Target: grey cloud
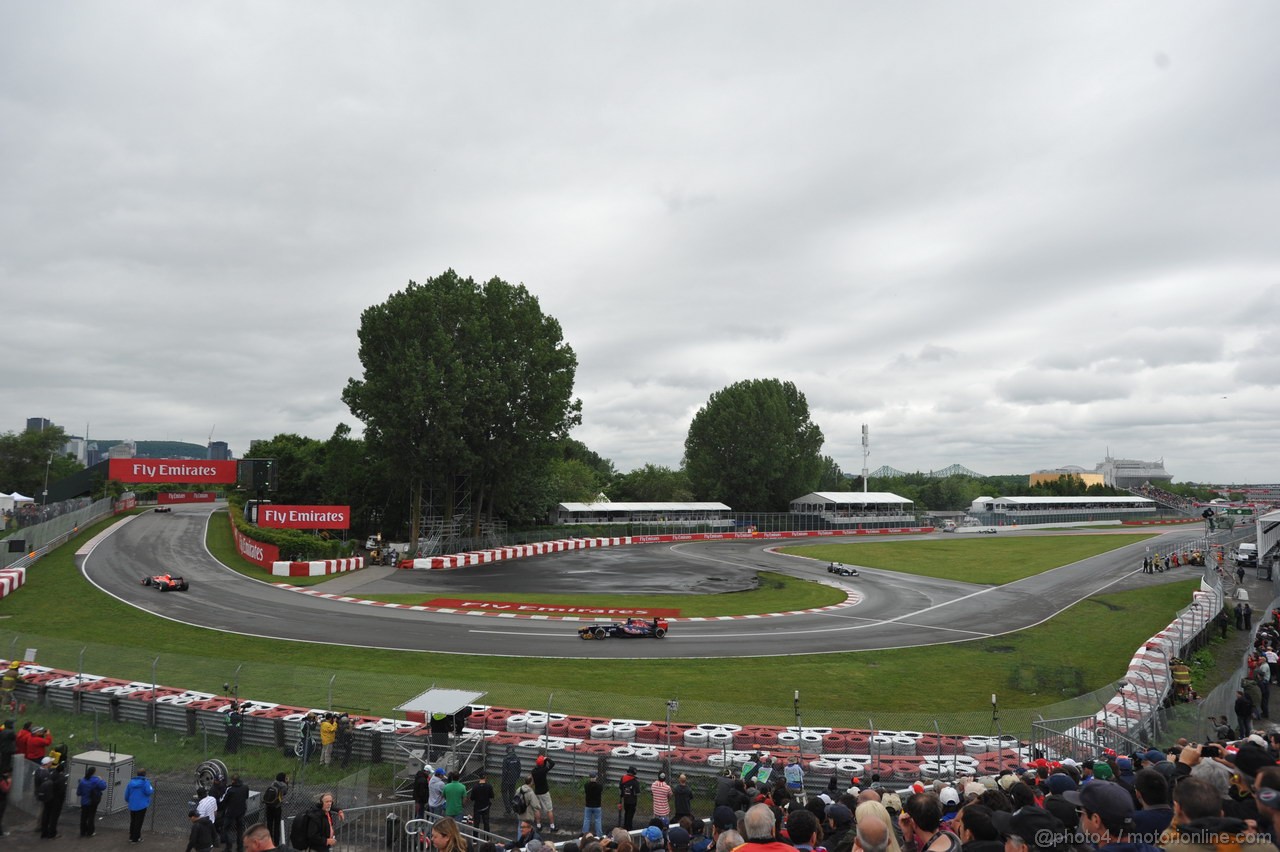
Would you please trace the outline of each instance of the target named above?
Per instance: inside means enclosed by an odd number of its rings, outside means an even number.
[[[857,423],[871,423],[877,463],[914,469],[960,462],[993,473],[1099,460],[1105,440],[1165,453],[1173,470],[1279,480],[1269,398],[1275,369],[1268,345],[1280,309],[1279,122],[1265,104],[1280,63],[1271,43],[1280,9],[1080,4],[1045,11],[1009,1],[954,9],[909,1],[888,9],[824,2],[784,11],[769,3],[582,7],[557,2],[505,11],[392,2],[368,9],[280,4],[191,12],[152,2],[122,10],[52,1],[13,7],[0,34],[0,239],[8,350],[26,355],[5,388],[33,410],[9,415],[100,422],[114,435],[190,430],[201,441],[212,421],[236,449],[282,430],[324,437],[349,417],[338,394],[358,371],[356,332],[360,311],[414,280],[444,271],[524,282],[562,326],[579,359],[580,437],[620,466],[678,462],[689,419],[710,393],[742,377],[783,376],[804,390],[833,457],[860,467]],[[1223,418],[1212,403],[1231,395],[1233,416]]]
[[[1006,402],[1039,405],[1063,402],[1077,404],[1124,398],[1128,393],[1124,379],[1118,376],[1097,375],[1060,371],[1021,371],[997,383],[996,389]]]

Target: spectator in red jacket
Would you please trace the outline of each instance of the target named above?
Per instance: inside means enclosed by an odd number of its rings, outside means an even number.
[[[52,735],[46,728],[38,727],[33,729],[25,742],[25,756],[29,760],[39,763],[46,754],[46,750],[52,742]]]

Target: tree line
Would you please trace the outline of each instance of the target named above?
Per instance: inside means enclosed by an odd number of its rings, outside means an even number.
[[[408,286],[362,312],[358,335],[361,376],[349,379],[340,397],[363,426],[363,438],[344,423],[325,441],[288,433],[252,442],[245,457],[277,459],[277,503],[351,504],[355,529],[417,536],[419,520],[428,515],[466,522],[473,536],[489,521],[520,528],[542,523],[559,502],[666,502],[717,501],[741,512],[786,512],[790,500],[811,491],[862,491],[861,479],[847,477],[833,458],[822,453],[825,437],[812,420],[805,395],[792,382],[776,378],[746,379],[713,392],[689,424],[679,468],[650,463],[625,472],[569,434],[581,421],[581,402],[572,394],[578,360],[555,319],[543,312],[537,298],[524,286],[494,278],[481,282],[450,271]],[[926,510],[965,510],[978,496],[1112,494],[1114,490],[1086,486],[1075,476],[1032,487],[1024,477],[911,476],[870,480],[868,490],[895,492]],[[42,486],[46,465],[54,479],[76,470],[78,463],[59,454],[66,435],[56,427],[43,432],[0,435],[0,485],[27,492]]]

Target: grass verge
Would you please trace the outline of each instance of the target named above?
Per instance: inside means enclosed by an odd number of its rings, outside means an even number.
[[[26,587],[0,602],[0,653],[37,647],[40,663],[98,674],[150,681],[153,670],[161,684],[220,692],[224,683],[236,684],[244,697],[381,715],[431,684],[486,691],[485,703],[615,717],[662,717],[666,699],[682,699],[677,721],[786,722],[791,715],[793,689],[805,688],[806,725],[864,725],[866,714],[853,708],[875,708],[878,722],[890,713],[954,713],[971,710],[982,716],[993,692],[1000,692],[1002,708],[1037,707],[1105,684],[1120,676],[1136,647],[1166,625],[1197,583],[1191,580],[1092,598],[1036,628],[989,640],[934,647],[779,658],[598,661],[484,657],[388,651],[251,638],[168,622],[99,593],[80,576],[74,565],[74,549],[109,523],[104,521],[44,558],[30,572]]]
[[[874,542],[785,547],[781,552],[827,562],[834,561],[943,579],[991,585],[1000,585],[1149,539],[1153,535],[1135,534],[1131,536],[1102,535],[1094,536],[1048,536],[1005,538],[948,539],[924,541]]]

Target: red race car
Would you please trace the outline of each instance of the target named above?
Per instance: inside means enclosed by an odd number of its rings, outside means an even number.
[[[189,588],[189,584],[184,578],[175,576],[168,574],[144,577],[142,580],[142,585],[152,587],[162,592],[173,591],[187,591]]]
[[[603,639],[611,637],[628,638],[652,638],[663,639],[668,633],[668,622],[664,619],[656,618],[651,621],[637,618],[630,618],[623,622],[617,622],[609,624],[597,624],[580,627],[578,632],[581,639]]]

